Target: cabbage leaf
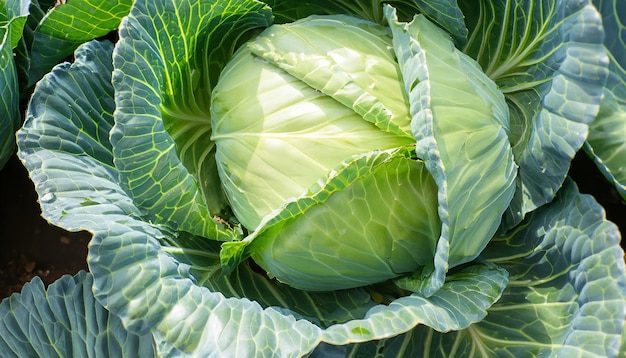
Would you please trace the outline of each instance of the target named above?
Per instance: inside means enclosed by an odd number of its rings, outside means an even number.
[[[426,166],[437,184],[439,192],[439,213],[442,223],[441,235],[437,244],[433,273],[421,288],[427,296],[435,291],[443,281],[448,268],[471,261],[476,258],[497,230],[502,215],[512,199],[515,189],[516,167],[508,137],[509,118],[503,95],[497,89],[494,83],[483,73],[474,60],[457,50],[448,36],[424,17],[418,15],[409,23],[398,22],[393,8],[387,6],[385,10],[394,35],[394,46],[401,68],[413,118],[411,124],[416,141],[416,155],[425,161]]]
[[[118,317],[111,314],[95,300],[92,291],[93,276],[84,270],[73,276],[66,275],[53,283],[46,289],[40,278],[36,277],[24,286],[21,292],[14,294],[0,303],[0,354],[4,357],[144,357],[155,356],[156,345],[151,334],[139,336],[127,331]]]
[[[456,0],[393,0],[389,1],[377,0],[373,1],[363,0],[318,0],[303,7],[300,0],[264,0],[271,8],[276,17],[275,22],[279,23],[292,22],[311,15],[343,14],[350,15],[381,24],[386,24],[387,20],[383,11],[383,3],[389,4],[396,8],[400,19],[404,21],[410,20],[416,13],[421,13],[452,35],[457,45],[461,46],[467,42],[468,31],[464,21],[464,16]]]
[[[40,17],[34,27],[26,45],[29,50],[27,55],[28,63],[28,81],[25,87],[31,88],[45,74],[51,70],[53,66],[72,54],[79,45],[87,41],[106,35],[111,31],[117,29],[122,18],[127,15],[132,4],[132,0],[117,0],[113,1],[97,0],[74,0],[63,2],[49,9],[43,9],[35,7],[34,12],[41,12]]]
[[[616,357],[625,351],[619,346],[622,339],[622,326],[626,319],[626,280],[623,251],[619,246],[620,234],[615,225],[605,219],[603,209],[591,196],[580,194],[572,180],[567,180],[555,200],[535,212],[515,232],[490,242],[481,259],[500,265],[509,272],[510,281],[500,300],[489,309],[485,319],[459,332],[440,333],[423,326],[390,339],[340,347],[320,346],[312,356],[326,356],[334,353],[340,356],[371,356],[376,353],[389,357],[471,356],[501,356],[505,357],[540,356]]]
[[[204,2],[136,1],[129,16],[125,18],[120,29],[120,38],[114,58],[115,72],[113,77],[116,87],[116,123],[111,138],[124,189],[131,193],[135,203],[156,222],[199,235],[231,241],[241,235],[214,218],[226,205],[215,167],[215,147],[210,139],[211,131],[209,105],[212,88],[241,34],[255,28],[269,25],[271,13],[268,8],[254,1]],[[215,46],[213,42],[230,44]]]
[[[15,154],[15,133],[21,124],[21,117],[19,113],[19,93],[18,74],[13,54],[13,49],[17,46],[28,15],[28,9],[29,1],[7,1],[0,4],[0,112],[0,169],[2,169],[11,155]]]
[[[608,57],[603,45],[604,33],[600,14],[589,1],[538,1],[516,0],[501,2],[481,0],[479,6],[465,2],[460,3],[470,33],[468,43],[463,47],[463,51],[477,60],[485,73],[495,82],[506,98],[510,114],[510,138],[516,162],[519,166],[516,195],[505,217],[504,229],[513,227],[529,212],[550,201],[561,186],[567,174],[571,160],[584,143],[588,133],[588,127],[598,113],[607,75]]]
[[[603,25],[607,34],[605,42],[610,60],[609,67],[609,74],[598,116],[591,125],[585,148],[607,179],[612,182],[620,195],[626,199],[626,142],[623,138],[626,138],[626,44],[624,40],[626,29],[624,22],[626,15],[626,8],[622,2],[612,1],[595,1],[603,17]]]

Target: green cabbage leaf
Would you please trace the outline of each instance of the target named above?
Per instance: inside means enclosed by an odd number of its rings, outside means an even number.
[[[57,64],[72,54],[79,45],[87,41],[104,36],[118,27],[122,18],[128,14],[133,2],[129,0],[117,0],[113,1],[97,0],[73,0],[60,2],[48,8],[43,2],[35,3],[31,6],[32,15],[30,21],[32,25],[26,28],[29,33],[26,37],[24,55],[20,61],[27,64],[26,82],[23,87],[30,88]]]
[[[49,1],[9,0],[0,4],[0,36],[1,40],[0,75],[1,92],[0,99],[0,170],[9,157],[15,153],[15,133],[22,123],[23,118],[19,102],[29,97],[36,82],[55,65],[71,55],[80,44],[98,37],[104,36],[118,27],[122,17],[130,11],[131,1],[74,0],[70,3],[57,4]]]
[[[411,127],[417,142],[416,149],[417,156],[424,159],[426,166],[437,183],[439,202],[438,210],[442,223],[441,236],[437,244],[433,272],[429,279],[422,286],[423,292],[428,295],[437,289],[444,280],[446,269],[475,259],[495,233],[515,191],[516,167],[508,137],[509,117],[503,95],[482,71],[475,61],[455,48],[449,36],[422,16],[417,16],[409,23],[399,23],[392,7],[385,7],[394,37],[394,47],[401,67],[406,91],[409,97],[412,118]]]
[[[519,166],[516,195],[505,217],[505,228],[512,228],[529,212],[551,201],[565,179],[572,158],[583,145],[589,131],[589,126],[598,114],[607,76],[608,57],[603,44],[605,34],[600,14],[590,1],[534,1],[518,0],[502,2],[494,2],[483,0],[478,7],[468,2],[460,3],[470,34],[463,51],[476,60],[505,96],[509,108],[511,125],[509,134],[516,162]]]
[[[127,331],[119,318],[109,312],[95,300],[92,291],[93,276],[83,270],[73,276],[66,275],[53,283],[46,289],[40,278],[36,277],[24,286],[21,292],[14,294],[0,303],[0,352],[3,357],[145,357],[154,356],[156,345],[151,334],[139,336]]]
[[[626,142],[623,138],[626,138],[626,46],[624,42],[626,9],[622,3],[614,1],[598,1],[594,2],[603,16],[603,24],[608,35],[604,41],[610,59],[609,68],[609,75],[604,92],[604,97],[600,107],[600,111],[595,121],[591,125],[585,148],[607,179],[614,184],[615,188],[622,198],[626,198]]]
[[[449,33],[454,39],[456,44],[460,46],[467,42],[468,31],[464,21],[464,16],[456,0],[400,0],[384,1],[378,0],[374,1],[358,0],[345,1],[339,0],[322,0],[302,6],[301,2],[297,0],[263,0],[270,6],[275,17],[275,23],[281,23],[292,22],[313,15],[341,14],[354,16],[380,24],[386,24],[386,17],[383,10],[383,4],[389,4],[396,8],[399,18],[403,21],[408,21],[417,13],[422,13]]]
[[[29,1],[7,1],[0,4],[0,120],[0,169],[2,169],[11,155],[15,154],[15,133],[21,124],[21,117],[19,111],[19,94],[18,73],[13,54],[14,48],[18,45],[28,14]]]

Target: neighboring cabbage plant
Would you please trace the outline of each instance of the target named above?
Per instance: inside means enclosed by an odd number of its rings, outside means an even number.
[[[117,42],[91,41],[76,49],[74,62],[57,66],[39,82],[29,104],[26,122],[18,134],[19,154],[37,188],[44,217],[64,229],[92,231],[88,260],[91,275],[78,276],[94,293],[82,297],[121,321],[118,337],[152,339],[158,356],[618,356],[626,315],[626,277],[619,230],[605,219],[602,207],[566,177],[572,156],[583,146],[612,80],[624,78],[609,62],[624,45],[618,37],[606,47],[602,15],[590,1],[391,1],[387,5],[374,1],[321,1],[310,4],[297,1],[211,0],[137,0],[121,23]],[[34,335],[30,343],[3,333],[36,319],[55,321],[55,315],[12,311],[5,302],[0,309],[0,355],[46,345],[47,334]],[[75,296],[53,302],[74,302]]]
[[[610,72],[604,91],[604,96],[597,119],[592,123],[590,133],[585,144],[585,150],[593,159],[607,179],[612,183],[621,197],[626,201],[626,139],[626,88],[626,48],[622,40],[626,34],[626,3],[615,3],[611,1],[599,0],[595,2],[604,15],[603,21],[605,31],[610,35],[606,38],[605,43],[611,60],[609,64]]]
[[[70,56],[79,45],[95,38],[104,36],[118,27],[122,17],[128,14],[132,1],[128,0],[105,2],[94,0],[75,0],[70,3],[57,1],[5,0],[0,5],[0,170],[4,165],[9,157],[15,153],[15,133],[22,124],[21,100],[27,100],[32,93],[34,85],[54,66]]]

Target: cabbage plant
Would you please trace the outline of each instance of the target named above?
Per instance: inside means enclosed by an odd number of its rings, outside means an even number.
[[[118,27],[122,17],[128,14],[131,4],[131,0],[123,0],[112,2],[105,2],[93,0],[75,0],[70,3],[46,0],[7,0],[0,3],[0,43],[2,54],[0,58],[0,75],[2,86],[0,97],[0,170],[4,165],[9,157],[15,153],[15,133],[22,123],[22,116],[20,112],[20,100],[27,100],[32,93],[34,85],[54,66],[72,54],[75,49],[84,42],[103,36]]]
[[[504,2],[326,1],[307,4],[291,1],[220,0],[216,1],[136,0],[118,28],[119,40],[88,41],[76,50],[73,62],[57,66],[38,83],[18,138],[19,154],[37,189],[44,216],[60,228],[93,232],[88,259],[91,274],[76,277],[94,292],[82,298],[107,311],[121,341],[125,337],[162,356],[566,356],[616,356],[625,349],[626,277],[619,231],[592,197],[581,193],[567,174],[571,159],[583,146],[600,157],[612,154],[592,139],[596,121],[609,117],[617,123],[621,115],[619,89],[625,78],[616,59],[625,47],[619,36],[604,27],[621,28],[619,2],[509,0]],[[0,309],[0,333],[36,320],[74,320],[12,308],[4,302]],[[0,334],[0,353],[20,354],[51,340],[43,328],[30,342]],[[613,171],[606,160],[596,160],[608,172]],[[69,295],[55,302],[74,302],[76,296]]]

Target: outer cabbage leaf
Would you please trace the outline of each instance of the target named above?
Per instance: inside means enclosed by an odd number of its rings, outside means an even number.
[[[136,1],[130,15],[124,19],[120,29],[120,37],[114,57],[115,72],[113,78],[116,89],[116,124],[112,137],[117,166],[120,170],[122,184],[132,195],[136,204],[155,222],[207,237],[228,240],[235,238],[237,234],[212,218],[225,208],[225,202],[214,161],[215,149],[210,137],[211,127],[209,108],[211,91],[223,66],[230,57],[239,37],[248,30],[269,25],[271,14],[268,8],[255,1],[159,1]]]
[[[0,4],[0,35],[1,39],[0,48],[0,169],[2,169],[11,155],[15,154],[15,132],[21,124],[22,117],[19,112],[19,87],[17,70],[13,54],[13,50],[17,45],[21,35],[28,13],[28,9],[29,1],[7,1]]]
[[[512,228],[529,212],[551,200],[560,187],[567,174],[571,160],[584,143],[588,132],[588,126],[594,119],[598,111],[607,75],[608,58],[603,46],[604,32],[600,15],[590,1],[564,0],[537,1],[533,0],[492,1],[480,0],[478,7],[474,1],[460,2],[470,32],[469,40],[463,51],[475,59],[505,95],[511,114],[511,130],[509,134],[519,169],[516,194],[504,223],[505,228]]]
[[[626,64],[626,45],[625,41],[626,31],[626,7],[624,2],[609,0],[599,0],[594,2],[602,15],[604,28],[606,33],[605,44],[607,48],[610,60],[609,67],[609,75],[604,92],[604,97],[597,118],[591,125],[585,148],[602,172],[622,196],[626,200]]]
[[[416,152],[418,157],[424,160],[438,187],[439,197],[439,213],[442,223],[441,235],[437,244],[433,271],[421,287],[426,296],[435,291],[443,281],[448,268],[471,261],[477,257],[497,230],[503,213],[513,197],[516,168],[508,138],[508,110],[501,93],[473,60],[456,49],[447,35],[423,16],[418,15],[409,23],[398,22],[393,7],[385,8],[393,34],[393,41],[409,99],[413,133],[417,141]]]
[[[82,271],[74,276],[66,275],[50,285],[46,290],[40,278],[36,277],[24,286],[21,292],[3,300],[0,304],[0,356],[5,357],[149,357],[155,355],[155,345],[151,334],[140,336],[128,332],[118,317],[111,314],[95,300],[92,291],[93,276],[89,273]]]
[[[30,69],[31,60],[30,59],[30,45],[34,36],[34,31],[38,24],[45,14],[40,5],[38,0],[30,3],[29,9],[29,14],[22,32],[22,37],[15,49],[15,57],[20,89],[20,96],[24,98],[32,93],[32,92],[28,85],[28,73]]]
[[[132,4],[132,0],[72,0],[53,7],[43,16],[37,25],[28,44],[30,64],[28,74],[28,88],[32,86],[55,65],[70,55],[82,43],[105,35],[118,27],[122,18],[127,15]]]
[[[11,29],[10,39],[9,43],[11,48],[15,48],[22,37],[22,31],[26,23],[29,12],[30,0],[9,0],[3,2],[0,6],[0,24],[4,27]]]
[[[162,251],[158,239],[168,238],[171,234],[141,220],[139,210],[118,183],[119,173],[113,165],[113,155],[109,135],[114,123],[113,114],[115,107],[111,82],[112,64],[112,44],[90,42],[75,51],[75,64],[58,66],[40,82],[32,98],[24,127],[18,132],[19,154],[35,183],[40,199],[43,214],[50,222],[69,230],[88,230],[95,234],[90,246],[88,261],[95,279],[94,288],[95,297],[106,307],[117,313],[122,310],[126,314],[121,317],[128,329],[142,335],[154,330],[157,343],[172,339],[180,349],[190,350],[204,343],[206,352],[214,352],[221,346],[224,351],[254,352],[257,344],[269,347],[284,338],[285,351],[292,349],[308,350],[317,336],[304,328],[295,335],[309,338],[295,339],[291,336],[278,337],[266,333],[277,327],[271,324],[274,319],[284,331],[300,326],[293,319],[271,310],[265,318],[268,322],[254,332],[267,339],[249,341],[242,336],[242,342],[218,341],[220,334],[237,335],[239,324],[253,322],[255,315],[263,315],[261,307],[247,300],[233,300],[194,285],[189,277],[188,265],[174,261],[172,257]],[[184,334],[175,339],[168,336],[199,326],[213,326],[213,329],[194,331],[191,346]],[[201,341],[201,334],[216,334],[212,339]],[[232,320],[233,314],[240,315],[238,320]],[[195,313],[193,320],[185,315]],[[114,241],[119,241],[113,246],[107,246]],[[158,348],[166,349],[161,342]]]
[[[224,275],[221,267],[219,242],[182,234],[166,238],[162,243],[163,250],[172,256],[178,261],[190,264],[190,271],[194,278],[197,285],[206,287],[212,291],[219,292],[227,297],[244,298],[258,302],[267,307],[272,306],[277,309],[284,309],[286,314],[297,315],[307,319],[323,328],[334,324],[364,317],[367,311],[377,304],[372,297],[374,293],[362,288],[348,290],[321,292],[311,292],[296,290],[277,281],[268,279],[266,274],[260,271],[256,265],[249,261],[242,263],[228,276]]]
[[[315,294],[294,290],[256,272],[253,266],[242,265],[229,277],[220,276],[216,267],[219,243],[184,233],[178,233],[152,224],[133,203],[118,181],[120,173],[113,164],[113,148],[108,135],[112,130],[114,105],[111,81],[111,44],[91,41],[76,51],[74,64],[58,66],[39,83],[30,104],[26,122],[18,134],[19,154],[37,187],[44,216],[53,223],[70,230],[88,229],[95,235],[90,244],[88,262],[94,277],[93,289],[96,299],[112,313],[118,316],[129,331],[141,335],[153,333],[160,355],[259,355],[270,356],[305,355],[323,341],[340,344],[393,336],[423,323],[442,331],[462,329],[484,317],[487,308],[498,299],[507,281],[506,272],[492,265],[471,266],[450,278],[436,294],[426,299],[416,294],[399,298],[388,305],[377,304],[373,297],[381,296],[378,288],[348,290]]]
[[[16,66],[13,57],[13,52],[10,41],[11,30],[8,28],[0,30],[2,37],[2,42],[0,45],[0,139],[0,169],[4,167],[9,158],[15,153],[15,133],[21,122],[21,117],[19,113],[19,91]]]
[[[412,1],[422,14],[448,32],[455,42],[456,46],[462,46],[467,42],[468,30],[464,21],[464,16],[458,4],[458,0],[414,0]],[[387,2],[397,9],[409,1],[397,1]]]
[[[419,357],[443,356],[448,357],[524,357],[529,356],[616,357],[623,353],[624,323],[626,319],[626,273],[624,267],[624,253],[619,244],[620,235],[615,225],[605,220],[603,209],[591,196],[579,194],[573,182],[567,181],[554,201],[532,213],[524,223],[508,236],[494,239],[483,252],[483,259],[497,263],[510,273],[510,281],[500,300],[488,310],[488,315],[481,321],[461,331],[442,334],[423,326],[390,339],[340,347],[320,346],[312,356],[356,356]]]

